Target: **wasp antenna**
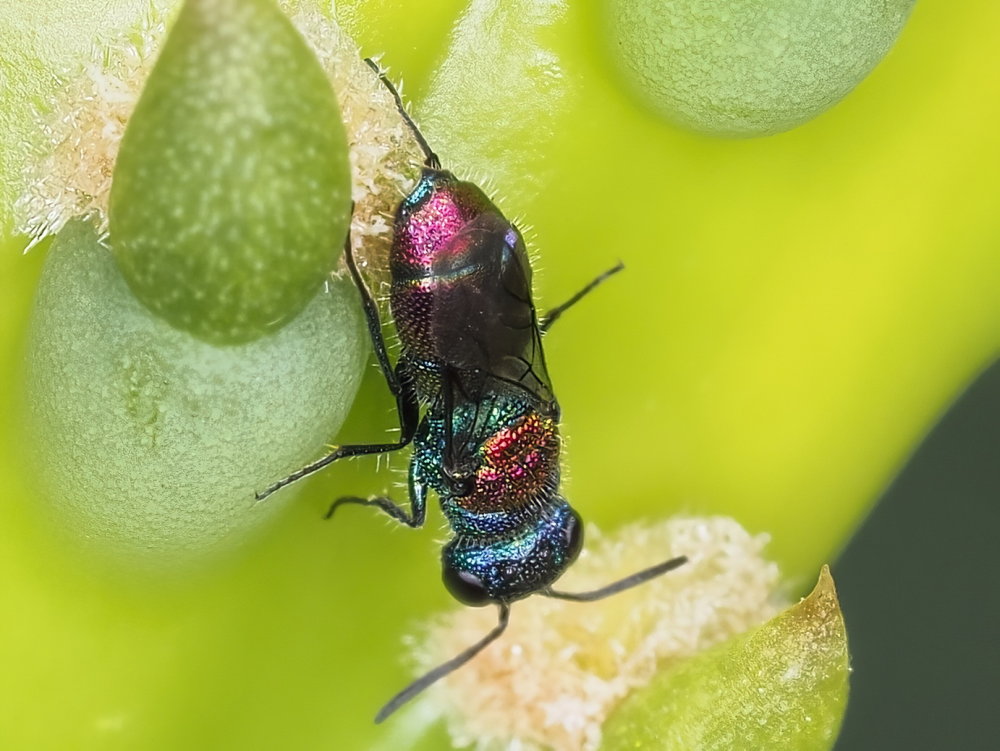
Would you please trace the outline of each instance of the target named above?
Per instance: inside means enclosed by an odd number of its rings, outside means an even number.
[[[679,556],[633,574],[599,589],[580,593],[570,593],[557,591],[550,588],[540,591],[543,595],[551,598],[583,602],[596,601],[642,584],[667,572],[679,567],[688,561],[687,556]]]
[[[426,140],[404,107],[398,90],[387,77],[377,61],[370,57],[363,59],[373,70],[392,96],[399,112],[413,134],[425,156],[425,164],[429,169],[439,170],[441,166],[440,160],[430,147]]]
[[[438,666],[415,681],[393,697],[378,713],[375,718],[375,723],[379,724],[403,705],[425,689],[440,679],[464,665],[491,643],[501,636],[508,624],[509,620],[510,607],[506,602],[498,603],[499,612],[498,623],[485,637],[450,660]]]

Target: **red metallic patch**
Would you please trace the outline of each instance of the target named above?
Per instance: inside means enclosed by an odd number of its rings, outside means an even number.
[[[462,507],[476,513],[507,511],[523,507],[539,496],[549,496],[553,490],[549,486],[558,475],[560,443],[555,423],[550,419],[531,412],[510,426],[499,430],[484,442],[479,451],[481,465],[475,476],[473,492],[459,500]]]

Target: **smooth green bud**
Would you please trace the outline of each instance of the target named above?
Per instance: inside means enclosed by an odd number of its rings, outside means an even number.
[[[175,326],[214,343],[244,342],[280,328],[298,314],[315,295],[338,259],[348,227],[351,200],[348,149],[339,111],[329,80],[303,39],[271,0],[188,0],[168,37],[125,132],[114,173],[109,211],[112,249],[136,297]]]
[[[849,670],[846,632],[830,570],[824,566],[815,590],[806,598],[758,628],[660,673],[648,686],[628,697],[606,724],[602,751],[622,751],[640,748],[650,751],[729,751],[733,749],[784,749],[790,751],[825,751],[834,745],[846,707]]]
[[[106,247],[100,244],[92,227],[80,221],[68,223],[51,246],[37,293],[28,344],[28,400],[37,463],[34,471],[51,501],[55,518],[77,538],[86,539],[103,554],[169,568],[241,540],[246,532],[270,518],[289,496],[282,493],[256,504],[254,494],[311,460],[339,428],[356,394],[366,354],[364,330],[353,284],[338,280],[314,297],[300,316],[276,333],[240,346],[215,347],[169,325],[134,298]]]
[[[784,131],[810,120],[849,93],[867,75],[891,48],[910,12],[913,0],[660,0],[605,0],[605,16],[610,28],[609,49],[633,94],[662,117],[694,130],[721,136],[758,136]]]

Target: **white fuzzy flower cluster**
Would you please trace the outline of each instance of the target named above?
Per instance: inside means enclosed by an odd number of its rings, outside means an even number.
[[[57,232],[73,217],[93,216],[101,230],[107,230],[107,208],[115,162],[122,137],[169,27],[170,13],[152,6],[137,25],[92,53],[92,57],[64,76],[58,96],[37,114],[40,134],[23,176],[23,188],[15,206],[16,228],[36,241]],[[376,277],[384,276],[393,211],[413,185],[423,156],[388,91],[361,57],[355,43],[331,17],[310,3],[286,3],[292,21],[316,54],[337,96],[349,141],[352,172],[352,195],[355,205],[352,223],[352,245],[362,266],[368,267]]]
[[[468,664],[431,689],[419,710],[425,718],[443,713],[456,746],[483,749],[552,749],[562,751],[598,748],[605,719],[626,695],[649,682],[655,672],[768,620],[786,604],[774,598],[779,579],[778,566],[762,557],[767,535],[752,536],[731,518],[675,518],[653,524],[633,524],[612,535],[591,534],[585,553],[558,583],[559,591],[593,590],[664,559],[685,554],[690,562],[650,582],[598,602],[576,603],[536,596],[514,604],[507,633]],[[494,609],[465,608],[440,618],[410,645],[421,674],[480,639],[496,622]]]

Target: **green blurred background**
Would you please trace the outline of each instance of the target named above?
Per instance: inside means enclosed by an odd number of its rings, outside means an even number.
[[[848,627],[853,669],[850,703],[837,751],[961,749],[965,751],[996,749],[1000,735],[1000,721],[996,709],[1000,679],[1000,650],[997,625],[1000,621],[1000,597],[997,535],[1000,530],[1000,367],[998,363],[985,372],[936,426],[889,489],[833,567]]]
[[[554,330],[547,356],[567,419],[569,492],[585,516],[605,526],[680,511],[733,513],[753,531],[768,531],[787,576],[801,584],[836,553],[916,445],[956,396],[998,354],[1000,289],[1000,52],[995,43],[1000,7],[991,0],[959,3],[921,1],[894,52],[851,96],[828,113],[787,135],[749,141],[721,141],[677,131],[636,108],[605,69],[598,21],[589,6],[574,6],[564,27],[539,32],[582,86],[548,122],[560,136],[517,158],[525,174],[549,176],[536,193],[512,181],[499,186],[511,211],[534,224],[540,307],[563,298],[619,257],[630,269]],[[375,461],[362,460],[321,473],[282,518],[236,552],[180,577],[138,578],[88,563],[44,522],[21,451],[20,372],[27,317],[45,250],[20,256],[18,242],[0,244],[0,610],[0,749],[367,748],[403,727],[373,729],[369,717],[406,678],[398,644],[417,619],[451,604],[439,583],[437,529],[397,530],[360,509],[325,525],[319,519],[333,496],[389,489],[398,476],[374,474]],[[995,700],[996,647],[971,637],[996,614],[992,558],[969,544],[996,529],[996,483],[962,492],[968,474],[961,464],[976,452],[955,441],[935,480],[910,478],[934,458],[930,441],[835,569],[855,650],[854,696],[843,748],[977,748],[992,719],[982,699]],[[365,54],[384,51],[417,103],[433,89],[435,68],[448,56],[450,25],[465,3],[351,3]],[[341,441],[369,441],[393,424],[384,386],[371,371]],[[902,620],[903,577],[890,574],[895,559],[914,575],[913,618]],[[428,136],[458,148],[477,135],[448,132],[446,123]],[[996,432],[974,441],[995,474]],[[904,518],[878,525],[894,506]],[[965,651],[948,661],[946,645]]]

